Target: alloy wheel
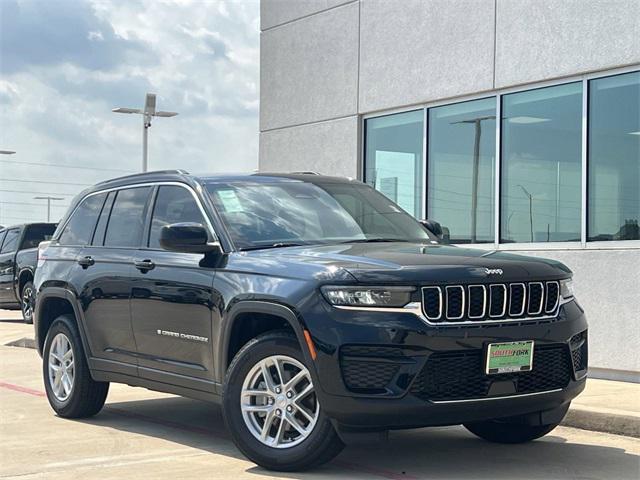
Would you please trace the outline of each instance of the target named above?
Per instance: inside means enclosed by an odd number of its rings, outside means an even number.
[[[33,317],[34,301],[34,293],[31,287],[28,286],[23,289],[22,296],[21,301],[22,299],[22,310],[25,320],[29,320]]]
[[[304,441],[312,432],[318,419],[320,408],[309,371],[301,362],[289,356],[275,355],[260,360],[248,373],[243,384],[240,401],[244,421],[251,434],[263,444],[275,448],[290,448]]]
[[[73,348],[67,336],[62,333],[58,333],[53,340],[49,352],[48,364],[49,382],[52,390],[57,400],[64,401],[68,399],[73,389],[75,369]]]

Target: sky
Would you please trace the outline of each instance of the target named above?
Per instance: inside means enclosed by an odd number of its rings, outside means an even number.
[[[35,200],[34,196],[53,195],[64,199],[52,202],[51,221],[58,221],[76,193],[98,181],[140,171],[142,158],[142,116],[111,113],[114,107],[142,108],[146,92],[157,93],[157,110],[178,111],[176,118],[155,118],[149,132],[149,170],[181,168],[191,172],[250,171],[257,168],[258,142],[259,54],[259,0],[214,1],[191,0],[0,0],[0,150],[17,151],[15,155],[0,155],[0,225],[47,220],[46,200]]]

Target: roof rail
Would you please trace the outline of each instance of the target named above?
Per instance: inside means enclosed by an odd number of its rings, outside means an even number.
[[[112,182],[122,180],[129,179],[133,179],[152,175],[157,174],[181,174],[185,175],[189,174],[186,170],[180,169],[170,169],[168,170],[159,170],[139,173],[122,176],[110,179],[97,183],[97,185],[101,185]]]
[[[313,171],[293,171],[295,172],[291,172],[291,174],[306,175],[321,175],[320,173]]]

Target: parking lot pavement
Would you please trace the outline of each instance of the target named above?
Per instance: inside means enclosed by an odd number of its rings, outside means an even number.
[[[313,472],[281,474],[265,471],[243,458],[231,442],[217,406],[122,385],[112,385],[105,409],[96,417],[86,420],[68,420],[57,418],[49,407],[43,392],[40,359],[34,349],[0,346],[0,477],[49,478],[170,478],[240,479],[245,478],[353,478],[357,479],[480,478],[581,478],[638,479],[640,475],[640,440],[631,438],[564,427],[560,427],[545,439],[519,446],[494,445],[475,438],[460,427],[425,429],[392,433],[389,443],[371,447],[349,447],[331,463]],[[0,339],[16,333],[19,337],[31,327],[2,320],[7,317],[0,310]]]

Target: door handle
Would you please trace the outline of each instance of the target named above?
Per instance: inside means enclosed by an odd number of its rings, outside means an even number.
[[[85,269],[95,264],[95,260],[90,256],[85,256],[78,259],[77,258],[77,263],[84,269]]]
[[[134,266],[143,273],[147,273],[146,272],[155,268],[155,263],[150,260],[147,259],[143,260],[138,260],[134,261]]]

